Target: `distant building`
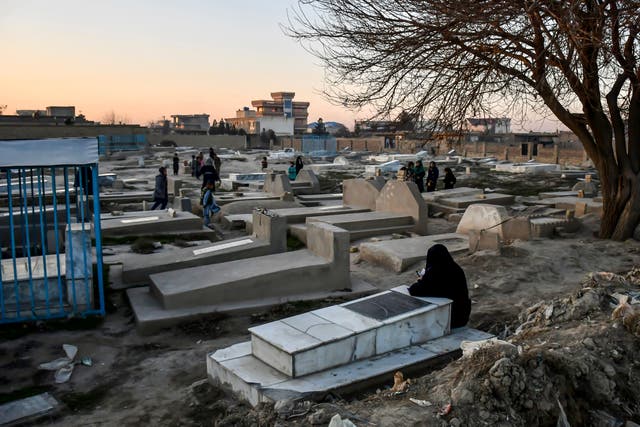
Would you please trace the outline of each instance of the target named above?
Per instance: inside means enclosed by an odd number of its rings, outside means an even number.
[[[238,129],[244,129],[247,134],[259,134],[264,130],[272,130],[278,135],[292,135],[306,132],[308,115],[309,102],[303,102],[293,101],[295,94],[294,92],[274,92],[270,94],[272,98],[271,100],[253,100],[251,103],[254,110],[247,107],[236,111],[236,117],[232,118],[225,118],[224,120]]]
[[[356,120],[354,126],[357,132],[366,134],[371,133],[373,134],[378,133],[395,133],[399,126],[399,124],[397,121],[389,120]]]
[[[73,119],[75,116],[75,106],[46,106],[46,116],[51,117],[64,118],[69,118]]]
[[[196,114],[192,115],[171,115],[172,120],[171,124],[171,128],[175,133],[182,134],[207,134],[210,127],[208,114]]]
[[[511,133],[511,118],[467,118],[465,125],[467,131],[471,133],[479,133],[492,135],[499,134],[506,134]]]

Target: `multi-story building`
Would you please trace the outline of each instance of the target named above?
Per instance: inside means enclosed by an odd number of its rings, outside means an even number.
[[[306,132],[308,115],[309,102],[293,102],[295,92],[271,92],[272,100],[253,100],[251,103],[254,110],[247,107],[236,111],[236,117],[232,118],[226,118],[225,121],[233,125],[238,129],[243,129],[249,134],[258,134],[265,130],[271,129],[278,135],[292,135]]]
[[[175,133],[184,134],[207,134],[210,128],[209,119],[209,114],[194,114],[192,115],[171,115],[172,121],[171,128]]]

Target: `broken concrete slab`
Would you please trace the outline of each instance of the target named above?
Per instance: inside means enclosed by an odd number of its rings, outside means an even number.
[[[456,208],[465,208],[474,204],[489,204],[506,206],[511,205],[515,202],[515,196],[506,194],[496,193],[489,193],[485,194],[480,194],[464,196],[443,198],[439,199],[438,203]]]
[[[16,425],[19,423],[34,422],[39,418],[46,415],[49,416],[60,409],[60,404],[51,394],[47,393],[40,394],[13,401],[0,405],[0,425]]]
[[[361,259],[374,264],[380,265],[386,268],[399,273],[404,271],[410,266],[420,261],[424,261],[426,257],[426,253],[428,249],[435,244],[442,244],[446,246],[449,252],[453,254],[467,252],[469,248],[468,236],[464,234],[450,233],[424,236],[410,238],[361,243],[359,249]]]

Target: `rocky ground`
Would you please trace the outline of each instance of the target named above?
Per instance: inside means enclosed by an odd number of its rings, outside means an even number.
[[[388,392],[394,380],[351,396],[328,395],[321,402],[299,401],[249,407],[227,391],[206,382],[205,354],[248,339],[247,327],[342,301],[330,300],[285,305],[249,316],[213,316],[146,336],[138,335],[124,291],[108,289],[109,311],[106,318],[0,327],[0,403],[47,390],[63,404],[59,413],[38,421],[38,425],[71,426],[137,426],[141,425],[196,426],[288,426],[327,425],[336,413],[359,426],[482,425],[508,426],[555,425],[563,411],[570,425],[619,426],[640,424],[640,313],[640,241],[615,242],[594,238],[598,220],[586,216],[581,231],[549,239],[514,242],[498,252],[484,252],[455,256],[467,275],[473,306],[470,326],[495,333],[500,341],[482,348],[469,348],[465,357],[413,376],[407,392],[396,394]],[[399,275],[360,260],[356,252],[352,256],[352,275],[383,289],[413,282],[419,263]],[[55,384],[52,372],[39,370],[37,365],[63,356],[62,343],[78,345],[80,357],[92,357],[92,366],[76,366],[69,383]],[[456,226],[443,219],[431,219],[430,233],[451,232]],[[619,303],[627,297],[631,306]]]

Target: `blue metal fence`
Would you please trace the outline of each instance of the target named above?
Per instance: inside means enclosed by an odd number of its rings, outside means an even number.
[[[104,300],[98,171],[98,163],[86,165],[71,166],[21,167],[0,168],[0,324],[4,323],[51,319],[77,315],[104,314]],[[94,276],[92,242],[95,241],[95,256],[97,268]],[[91,225],[93,218],[93,233]]]
[[[302,142],[301,151],[306,154],[313,155],[320,155],[337,154],[337,142],[336,138],[330,135],[315,135],[303,135]]]
[[[128,134],[126,135],[102,135],[98,136],[98,150],[101,155],[114,151],[136,151],[143,150],[148,146],[148,142],[146,134]]]

